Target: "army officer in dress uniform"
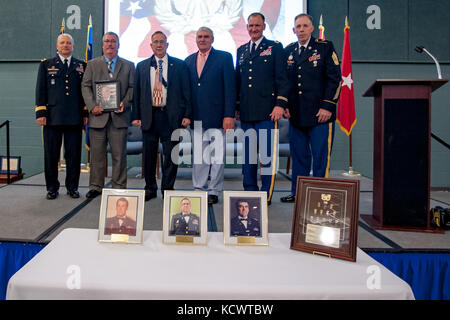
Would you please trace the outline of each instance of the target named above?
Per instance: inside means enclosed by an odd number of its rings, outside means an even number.
[[[36,88],[36,104],[35,111],[37,124],[43,126],[45,174],[47,192],[47,199],[51,200],[57,198],[60,184],[58,180],[58,164],[63,136],[64,138],[64,156],[66,160],[66,178],[65,182],[67,193],[73,198],[80,198],[78,188],[80,171],[82,136],[82,125],[87,124],[88,115],[81,92],[81,82],[86,66],[85,62],[72,57],[74,46],[73,39],[68,33],[58,35],[56,46],[58,55],[50,60],[43,59],[39,67]]]
[[[190,212],[191,204],[189,198],[183,198],[181,202],[181,213],[176,214],[172,217],[171,226],[169,231],[169,235],[179,235],[200,236],[200,220],[197,215]]]
[[[237,53],[236,78],[238,103],[236,107],[236,118],[241,120],[241,126],[244,131],[255,130],[258,137],[261,131],[266,130],[267,138],[262,141],[257,140],[257,148],[262,155],[270,159],[264,163],[261,172],[262,185],[261,190],[267,192],[268,205],[270,205],[274,186],[276,154],[272,155],[271,149],[274,143],[271,130],[275,128],[277,121],[282,118],[288,101],[289,82],[287,78],[283,47],[279,42],[266,39],[263,35],[265,27],[265,17],[260,13],[252,13],[248,18],[247,30],[251,40],[238,48]],[[246,191],[259,191],[257,179],[258,168],[255,151],[251,151],[250,143],[246,142],[245,147],[245,160],[243,166],[243,186]],[[263,145],[267,146],[264,151]]]
[[[289,82],[291,87],[289,95],[288,107],[285,113],[285,117],[290,119],[289,139],[291,156],[293,160],[291,194],[281,198],[282,202],[295,202],[296,185],[298,176],[309,176],[312,162],[313,173],[314,177],[328,177],[331,152],[334,134],[334,125],[336,117],[336,104],[339,99],[341,75],[339,61],[332,42],[318,39],[311,36],[314,29],[312,22],[312,17],[306,14],[300,14],[295,19],[294,33],[297,35],[298,41],[288,45],[285,49]]]

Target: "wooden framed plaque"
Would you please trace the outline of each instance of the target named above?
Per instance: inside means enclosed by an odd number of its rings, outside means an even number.
[[[360,180],[351,180],[304,177],[298,177],[297,184],[297,190],[294,208],[291,242],[291,249],[352,261],[356,261],[356,253],[358,222]]]
[[[120,109],[120,81],[99,81],[95,82],[96,104],[102,108],[106,112],[118,110]]]

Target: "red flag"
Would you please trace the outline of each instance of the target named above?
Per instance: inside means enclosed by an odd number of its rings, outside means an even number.
[[[344,39],[342,60],[341,67],[342,80],[341,83],[341,92],[337,107],[337,121],[342,129],[347,135],[351,134],[352,129],[356,122],[354,93],[352,67],[350,46],[349,37],[349,28],[347,18],[346,19],[346,25],[344,29]]]

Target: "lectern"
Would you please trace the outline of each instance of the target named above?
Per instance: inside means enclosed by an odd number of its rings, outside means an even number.
[[[362,219],[375,229],[433,232],[442,232],[430,227],[430,175],[431,93],[446,83],[449,79],[377,79],[362,96],[367,97],[374,97],[374,135],[373,158],[373,215],[361,215]]]

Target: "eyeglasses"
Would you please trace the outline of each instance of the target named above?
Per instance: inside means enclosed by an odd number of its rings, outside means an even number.
[[[166,40],[156,40],[152,41],[152,44],[165,44],[166,42]]]

